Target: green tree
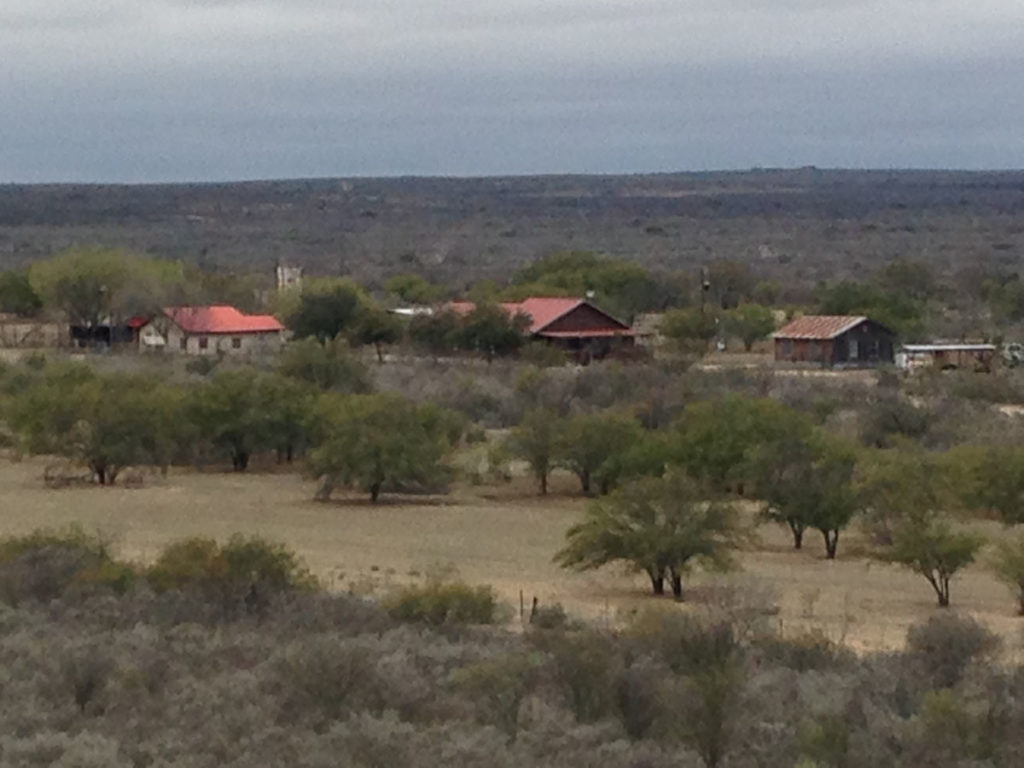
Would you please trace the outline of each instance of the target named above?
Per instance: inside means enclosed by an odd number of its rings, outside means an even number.
[[[795,548],[800,550],[804,531],[808,528],[817,529],[823,535],[827,559],[835,559],[841,531],[847,527],[862,505],[854,480],[856,454],[846,445],[816,434],[805,435],[795,434],[785,439],[764,443],[753,451],[749,464],[753,474],[758,495],[765,503],[764,515],[767,519],[787,526],[793,535]]]
[[[118,375],[98,376],[83,366],[57,365],[44,370],[34,383],[7,405],[7,420],[33,453],[53,453],[81,462],[89,468],[95,481],[101,485],[113,484],[123,468],[133,465],[153,465],[166,466],[177,447],[181,418],[180,414],[182,399],[180,391],[148,377]]]
[[[309,444],[311,428],[310,424],[314,403],[314,390],[304,382],[278,374],[266,374],[257,377],[253,394],[255,408],[262,418],[260,429],[263,435],[262,444],[275,450],[279,461],[291,462],[297,452],[302,450]]]
[[[712,297],[718,306],[723,310],[728,310],[736,307],[742,302],[749,299],[755,284],[755,280],[748,266],[744,263],[725,259],[719,259],[712,262],[708,269],[708,280]]]
[[[957,572],[973,562],[983,542],[981,538],[971,533],[955,531],[950,522],[939,513],[932,510],[921,510],[905,519],[896,530],[892,546],[881,554],[882,559],[900,564],[923,576],[934,590],[940,607],[947,607],[950,603],[950,582]]]
[[[750,351],[754,343],[764,338],[775,329],[774,317],[770,309],[758,304],[745,303],[727,312],[725,316],[725,326],[727,331],[741,340],[746,351]]]
[[[71,249],[46,260],[34,263],[28,273],[32,289],[43,299],[45,305],[63,311],[72,325],[95,326],[107,321],[124,320],[134,314],[143,314],[158,309],[168,294],[182,281],[181,265],[153,260],[147,260],[123,251],[94,248],[90,249]]]
[[[512,317],[500,305],[486,304],[479,304],[463,318],[457,338],[461,348],[483,354],[490,363],[495,356],[504,356],[514,353],[526,343],[526,330],[529,324],[528,318],[520,313]]]
[[[925,451],[894,448],[862,453],[857,472],[857,482],[862,503],[862,521],[874,545],[887,546],[892,545],[897,528],[907,519],[922,510],[937,509],[948,494],[949,473]]]
[[[1024,450],[1015,446],[999,446],[973,451],[962,449],[956,453],[963,466],[969,467],[967,481],[960,487],[967,506],[996,514],[1004,524],[1013,525],[1024,522]],[[969,458],[968,453],[974,454]]]
[[[650,577],[653,594],[663,594],[665,577],[669,577],[674,597],[682,599],[682,577],[696,562],[711,569],[726,569],[733,565],[732,550],[745,538],[732,505],[708,501],[706,489],[689,477],[679,473],[662,478],[645,478],[628,483],[605,498],[590,503],[582,522],[571,527],[567,533],[567,546],[555,555],[555,561],[563,567],[584,570],[594,569],[613,562],[622,562]]]
[[[430,305],[441,301],[444,297],[445,290],[440,286],[434,285],[421,276],[414,274],[399,274],[391,277],[385,282],[385,287],[388,292],[396,296],[405,302],[422,305]]]
[[[578,476],[583,494],[590,494],[595,482],[599,492],[606,495],[612,488],[627,465],[622,456],[630,452],[642,438],[642,429],[636,419],[627,414],[597,413],[579,415],[571,418],[565,426],[559,450],[559,463]]]
[[[310,455],[310,471],[321,483],[316,495],[317,500],[327,500],[337,486],[357,486],[370,494],[371,501],[376,502],[381,492],[390,486],[432,483],[444,475],[443,461],[457,438],[452,425],[459,423],[434,405],[418,405],[392,394],[338,396],[329,394],[322,397],[316,413],[320,441]]]
[[[809,433],[811,426],[807,417],[776,401],[766,398],[752,398],[731,394],[724,397],[697,402],[687,406],[674,426],[669,448],[671,458],[694,477],[706,482],[716,491],[724,491],[735,485],[742,487],[746,475],[748,455],[753,448],[793,436],[801,436]]]
[[[278,371],[284,375],[312,385],[320,390],[344,393],[366,393],[372,388],[369,373],[365,365],[352,353],[347,341],[341,337],[324,343],[312,338],[307,338],[289,343],[284,349],[279,360]]]
[[[285,323],[298,339],[313,337],[324,343],[342,335],[347,335],[357,327],[366,298],[362,289],[350,280],[338,278],[308,281],[293,302],[293,306],[283,309]]]
[[[31,285],[26,271],[16,270],[0,271],[0,313],[7,313],[25,317],[35,316],[42,308],[42,301]]]
[[[364,304],[357,317],[353,328],[349,334],[349,338],[354,344],[363,345],[372,345],[375,349],[379,364],[384,362],[384,346],[394,344],[402,340],[404,328],[402,321],[395,315],[376,305]]]
[[[408,334],[411,341],[415,346],[431,354],[436,358],[454,351],[459,346],[459,334],[461,326],[461,320],[453,311],[442,311],[431,315],[419,315],[412,318],[409,325]]]
[[[691,307],[671,310],[665,313],[661,320],[659,329],[662,334],[675,342],[680,351],[687,353],[706,353],[712,340],[718,334],[719,322],[717,311]]]
[[[505,446],[511,456],[526,461],[537,481],[541,495],[547,494],[549,476],[558,459],[559,448],[565,429],[563,420],[550,410],[537,408],[528,412],[506,438]]]
[[[1004,537],[997,542],[992,563],[992,569],[997,578],[1013,591],[1018,605],[1018,614],[1024,617],[1024,536],[1017,535],[1012,537]]]
[[[260,377],[251,370],[237,369],[217,373],[214,377],[195,388],[192,392],[187,408],[190,420],[195,426],[200,436],[213,446],[224,451],[229,455],[234,470],[240,472],[247,469],[251,455],[266,444],[268,436],[269,415],[264,409],[265,403],[260,396]]]

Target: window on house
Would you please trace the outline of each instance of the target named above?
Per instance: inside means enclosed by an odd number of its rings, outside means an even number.
[[[791,356],[793,351],[793,345],[792,340],[786,339],[781,342],[781,350],[783,355],[787,356]]]
[[[187,350],[187,337],[182,337],[180,340],[180,349],[183,351]]]
[[[200,350],[205,350],[208,348],[208,338],[204,337],[200,337],[198,345]]]
[[[242,346],[242,338],[236,337],[231,339],[232,349],[240,349]]]
[[[848,339],[848,356],[850,360],[855,360],[859,359],[859,345],[856,339],[852,337]]]

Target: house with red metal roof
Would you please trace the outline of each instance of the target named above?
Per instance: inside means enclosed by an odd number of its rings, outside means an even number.
[[[139,349],[143,351],[165,351],[193,355],[264,353],[279,350],[285,339],[285,327],[272,315],[248,315],[229,305],[169,307],[151,319],[135,318],[130,322],[137,332]]]
[[[869,367],[894,363],[895,334],[888,328],[864,316],[807,315],[795,318],[773,334],[775,357],[775,362],[808,363],[829,367]]]
[[[632,328],[585,299],[560,297],[530,297],[518,302],[505,302],[498,305],[511,316],[522,316],[526,318],[526,332],[532,337],[564,348],[584,360],[603,357],[616,350],[634,347],[635,334]],[[467,315],[475,308],[475,304],[467,301],[456,301],[448,304],[446,308],[460,315]]]

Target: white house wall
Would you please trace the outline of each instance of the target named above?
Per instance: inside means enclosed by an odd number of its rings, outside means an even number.
[[[193,356],[215,356],[219,354],[232,355],[261,354],[276,352],[281,348],[283,341],[283,333],[276,331],[263,333],[225,334],[185,334],[176,324],[168,323],[166,329],[162,334],[167,342],[163,349],[170,354],[183,354]],[[160,332],[153,322],[140,329],[140,339],[154,331]],[[145,345],[141,345],[144,352],[149,349]],[[235,346],[234,340],[238,340],[239,346]],[[202,345],[204,339],[206,343],[205,349]]]

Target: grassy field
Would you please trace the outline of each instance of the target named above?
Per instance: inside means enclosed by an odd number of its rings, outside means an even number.
[[[452,566],[469,583],[490,583],[517,613],[521,590],[528,605],[534,595],[545,605],[560,601],[574,616],[615,622],[625,613],[651,606],[674,609],[674,602],[648,597],[646,579],[612,568],[589,574],[565,573],[551,563],[552,554],[562,545],[565,529],[580,517],[583,502],[571,496],[569,478],[555,478],[555,495],[541,500],[524,477],[504,486],[462,487],[449,497],[414,502],[384,500],[375,507],[357,496],[326,504],[311,502],[312,485],[293,474],[255,474],[175,473],[142,489],[110,488],[45,489],[40,479],[45,460],[0,461],[0,533],[9,534],[77,522],[114,540],[122,556],[147,561],[167,542],[194,534],[223,539],[236,532],[261,534],[296,548],[315,572],[335,588],[380,595],[393,586],[421,579],[432,568]],[[841,541],[839,561],[824,561],[821,541],[808,532],[803,553],[792,550],[787,533],[774,527],[762,527],[758,543],[741,555],[742,571],[725,579],[697,573],[690,581],[686,607],[695,610],[726,592],[757,584],[749,593],[756,596],[767,586],[775,591],[780,611],[775,618],[787,634],[814,628],[863,650],[901,646],[907,626],[935,613],[933,594],[924,579],[862,557],[863,543],[851,532]],[[1010,593],[989,574],[981,563],[956,578],[953,591],[954,608],[972,614],[1004,637],[1008,656],[1021,661],[1024,648],[1024,619],[1016,618]],[[994,538],[999,529],[986,530]]]

